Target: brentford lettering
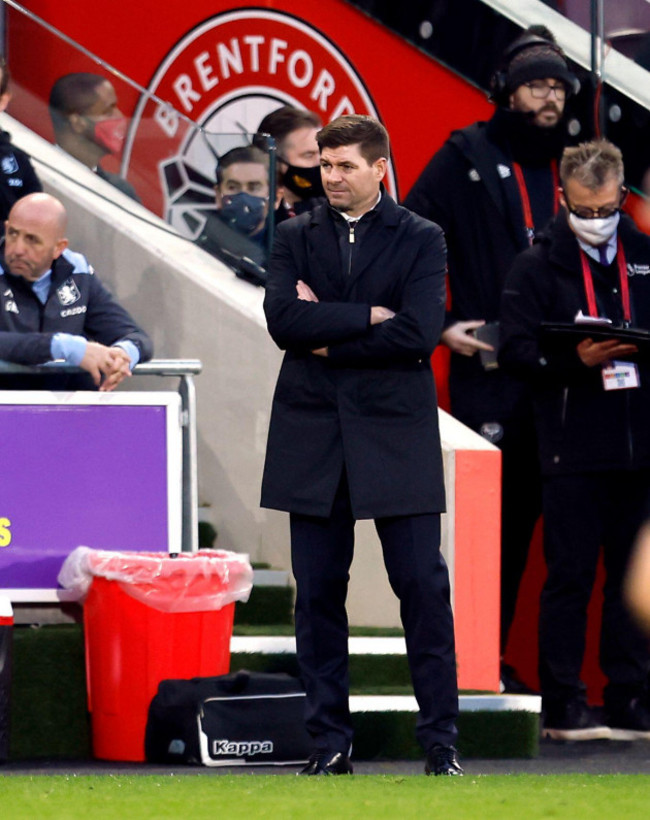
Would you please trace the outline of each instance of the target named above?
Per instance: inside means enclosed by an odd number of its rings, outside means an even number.
[[[202,218],[197,204],[209,189],[214,165],[214,153],[227,150],[235,136],[254,133],[263,116],[281,105],[293,105],[318,113],[324,124],[342,115],[356,113],[377,114],[362,80],[334,42],[306,21],[293,15],[264,8],[243,8],[216,14],[186,34],[162,61],[149,86],[149,91],[159,99],[142,98],[132,119],[122,158],[122,172],[127,173],[132,164],[146,170],[161,183],[150,191],[150,207],[162,213],[184,234],[193,234],[189,223],[199,226]],[[395,184],[392,173],[386,185],[394,193]],[[157,124],[153,133],[148,127],[152,120]]]
[[[323,68],[316,74],[315,61],[311,54],[301,48],[291,49],[288,41],[275,37],[268,39],[261,35],[250,35],[239,38],[232,38],[227,42],[216,42],[212,55],[207,49],[199,53],[192,61],[194,69],[192,73],[180,73],[171,83],[179,108],[189,115],[199,106],[205,93],[215,88],[219,83],[237,75],[259,74],[264,70],[268,75],[285,78],[295,89],[309,89],[309,97],[320,111],[328,114],[330,119],[342,114],[353,113],[354,108],[346,94],[334,99],[336,88],[335,79],[327,69]],[[160,106],[155,119],[168,135],[172,136],[175,129],[175,118],[168,107]]]

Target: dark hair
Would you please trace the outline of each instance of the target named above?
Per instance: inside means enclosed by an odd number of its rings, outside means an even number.
[[[257,147],[253,146],[239,146],[230,150],[219,158],[216,168],[216,184],[220,185],[223,179],[223,173],[225,169],[232,165],[237,163],[262,164],[268,169],[269,163],[268,155]]]
[[[82,114],[95,103],[97,96],[96,90],[99,85],[108,81],[104,76],[84,72],[65,75],[56,80],[51,90],[49,100],[49,110],[55,132],[65,129],[68,124],[68,118],[72,113]]]
[[[621,186],[624,181],[624,168],[622,154],[619,148],[604,138],[592,141],[580,143],[579,145],[565,148],[561,161],[559,170],[562,187],[566,186],[567,180],[574,179],[581,185],[593,191],[599,189],[611,179],[616,179]]]
[[[316,136],[319,149],[322,153],[323,148],[332,148],[351,145],[359,145],[359,151],[366,161],[371,164],[382,158],[390,159],[390,146],[388,133],[383,125],[375,118],[365,115],[352,114],[339,117],[320,130]]]
[[[10,73],[6,61],[4,57],[0,55],[0,96],[7,93],[10,79]]]
[[[263,150],[266,146],[262,134],[268,134],[275,140],[278,153],[282,153],[286,138],[295,131],[302,128],[319,128],[323,125],[320,117],[315,113],[306,109],[300,109],[286,105],[271,112],[264,117],[260,123],[252,143]]]

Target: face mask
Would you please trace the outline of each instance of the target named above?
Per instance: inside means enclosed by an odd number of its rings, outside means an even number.
[[[321,178],[320,165],[307,167],[299,167],[290,165],[282,178],[282,185],[302,199],[306,199],[314,197],[324,196],[324,191]]]
[[[223,196],[220,211],[220,218],[232,228],[243,234],[250,235],[259,229],[264,220],[267,203],[266,198],[260,197],[245,192],[241,192],[236,194]]]
[[[603,245],[614,233],[618,225],[621,213],[617,212],[613,215],[606,218],[589,219],[581,218],[572,213],[569,213],[569,223],[578,237],[580,239],[587,244],[594,246]]]
[[[97,120],[97,121],[87,118],[93,123],[92,138],[94,142],[102,147],[111,154],[121,155],[126,135],[126,129],[127,123],[125,117],[115,117],[109,119]]]

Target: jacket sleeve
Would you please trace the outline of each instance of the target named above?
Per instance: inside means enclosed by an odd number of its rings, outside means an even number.
[[[450,219],[452,208],[450,201],[458,187],[458,181],[461,177],[464,169],[459,167],[459,154],[455,148],[446,143],[430,160],[417,179],[403,203],[404,207],[425,218],[438,224],[447,235],[451,228]]]
[[[153,356],[153,346],[149,337],[136,323],[130,315],[112,296],[96,275],[92,274],[90,278],[90,291],[85,318],[84,333],[92,340],[108,346],[112,345],[119,341],[131,341],[138,349],[140,353],[140,362],[148,361]]]
[[[21,151],[21,174],[23,182],[21,190],[21,196],[33,193],[37,193],[42,191],[42,186],[29,157],[26,153]]]
[[[498,360],[501,367],[519,378],[537,381],[548,381],[585,380],[593,377],[593,368],[588,368],[583,364],[574,348],[552,351],[543,347],[541,339],[541,322],[552,320],[553,292],[549,284],[550,276],[538,245],[517,257],[507,277],[501,299],[500,322],[500,338]]]
[[[458,207],[466,196],[471,196],[472,192],[466,190],[466,179],[469,168],[457,148],[447,142],[432,157],[417,179],[403,203],[405,207],[417,214],[437,224],[442,228],[449,246],[450,257],[453,257],[453,249],[456,243],[465,241],[465,237],[457,232]],[[454,316],[453,302],[445,315],[444,324],[445,328],[459,321],[459,317]],[[460,218],[467,218],[466,210]],[[453,274],[453,266],[450,266],[451,274]]]
[[[391,360],[411,361],[430,356],[439,339],[445,312],[446,290],[445,280],[446,268],[446,251],[444,238],[440,227],[418,219],[417,233],[410,241],[419,241],[419,249],[410,268],[404,275],[399,308],[393,318],[370,327],[365,334],[357,339],[335,343],[329,346],[329,357],[333,362],[351,365]]]
[[[297,298],[296,285],[299,279],[305,279],[308,274],[302,272],[298,259],[303,239],[299,226],[293,226],[290,220],[278,226],[274,243],[264,301],[264,309],[269,333],[280,349],[294,349],[310,350],[331,345],[339,341],[361,335],[368,330],[370,317],[370,305],[361,303],[335,302],[308,302]]]
[[[15,364],[30,365],[39,365],[51,360],[51,342],[54,334],[51,333],[0,331],[0,361],[10,362]]]

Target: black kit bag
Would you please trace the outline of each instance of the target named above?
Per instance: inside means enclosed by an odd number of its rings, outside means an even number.
[[[305,694],[298,679],[285,674],[254,673],[243,671],[217,677],[162,681],[150,705],[145,738],[145,754],[147,761],[154,763],[191,763],[211,766],[300,764],[309,758],[312,744],[304,726]]]

